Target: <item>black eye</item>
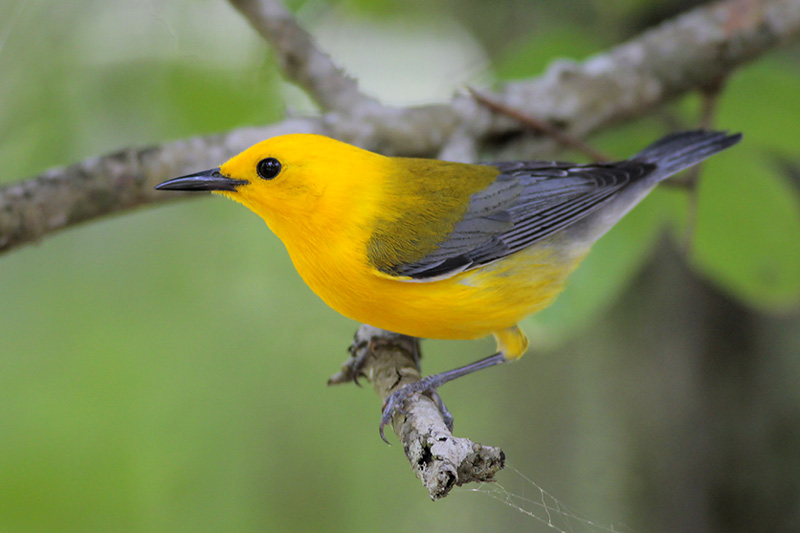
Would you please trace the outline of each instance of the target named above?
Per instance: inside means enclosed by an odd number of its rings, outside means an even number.
[[[256,170],[261,179],[270,180],[276,177],[281,172],[281,164],[276,158],[265,158],[258,162]]]

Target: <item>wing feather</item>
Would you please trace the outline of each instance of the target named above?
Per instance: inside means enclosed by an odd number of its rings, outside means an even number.
[[[447,238],[440,243],[435,250],[419,260],[393,266],[392,272],[415,281],[432,281],[449,277],[460,272],[488,264],[514,253],[574,223],[594,211],[628,184],[641,178],[653,171],[655,165],[645,162],[630,161],[608,165],[576,165],[568,163],[540,161],[506,163],[487,163],[501,172],[490,186],[471,196],[468,210]]]

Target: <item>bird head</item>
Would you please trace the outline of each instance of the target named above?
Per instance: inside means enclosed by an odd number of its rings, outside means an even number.
[[[310,134],[290,134],[267,139],[233,157],[219,167],[169,180],[157,186],[158,190],[210,191],[227,197],[244,205],[263,218],[274,232],[283,239],[287,233],[301,229],[305,231],[334,230],[347,217],[357,216],[360,210],[369,205],[372,194],[380,190],[379,180],[387,158],[323,136]]]

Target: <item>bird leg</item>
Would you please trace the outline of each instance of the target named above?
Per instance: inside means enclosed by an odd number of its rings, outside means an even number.
[[[390,423],[396,412],[405,413],[402,408],[405,401],[414,393],[428,394],[437,405],[449,428],[452,430],[453,418],[438,395],[437,389],[448,382],[471,373],[503,363],[508,360],[501,351],[485,358],[461,367],[440,373],[427,376],[416,382],[407,384],[392,393],[385,400],[379,430],[381,438],[388,443],[384,433],[384,427]]]

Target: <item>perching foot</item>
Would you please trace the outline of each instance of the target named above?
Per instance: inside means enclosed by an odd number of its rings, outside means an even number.
[[[427,393],[435,402],[448,428],[452,431],[453,417],[447,409],[438,394],[437,389],[444,384],[455,379],[482,369],[506,362],[505,357],[501,351],[478,361],[455,369],[425,377],[418,381],[403,386],[392,393],[385,400],[379,430],[381,438],[388,443],[383,431],[385,426],[390,423],[396,411],[405,414],[402,409],[402,405],[408,397],[415,393]]]
[[[437,405],[449,429],[452,429],[453,421],[453,417],[447,409],[437,392],[436,388],[444,383],[439,378],[440,374],[435,374],[421,379],[419,381],[407,384],[393,392],[385,399],[379,429],[379,433],[384,442],[389,443],[384,434],[384,427],[391,422],[394,415],[398,412],[404,414],[408,414],[402,408],[403,404],[409,397],[415,393],[428,393]]]

